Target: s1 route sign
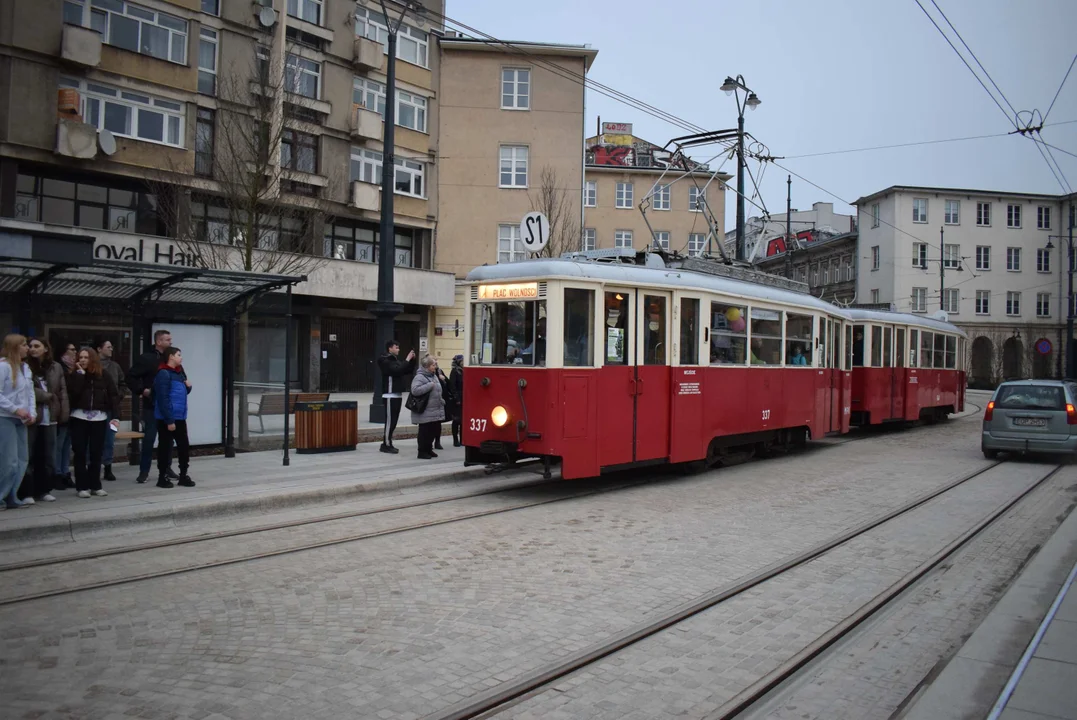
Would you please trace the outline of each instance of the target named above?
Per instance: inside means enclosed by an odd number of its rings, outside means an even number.
[[[548,219],[542,212],[532,211],[525,215],[520,225],[522,242],[526,251],[532,253],[541,252],[549,242],[550,232],[550,225]]]

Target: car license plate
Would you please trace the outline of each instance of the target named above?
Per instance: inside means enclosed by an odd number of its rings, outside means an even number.
[[[1026,426],[1041,427],[1046,426],[1046,419],[1042,418],[1015,418],[1013,423],[1017,426]]]

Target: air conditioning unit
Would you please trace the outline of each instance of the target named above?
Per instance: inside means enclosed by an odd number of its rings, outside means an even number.
[[[381,139],[383,135],[383,119],[378,113],[368,110],[363,105],[354,104],[351,116],[350,131],[351,135],[356,138],[375,139]]]
[[[356,208],[361,210],[376,211],[380,210],[380,188],[376,185],[359,181],[353,181],[352,186],[352,205]]]
[[[84,67],[96,67],[100,64],[102,43],[100,34],[94,30],[75,25],[65,24],[63,27],[61,45],[61,58],[66,62]]]
[[[58,155],[82,159],[92,159],[96,157],[98,146],[98,135],[97,128],[91,125],[73,120],[61,118],[57,120],[57,130],[55,151]]]
[[[364,37],[358,37],[354,39],[353,52],[353,63],[357,69],[382,71],[385,60],[385,55],[384,48],[382,44]]]

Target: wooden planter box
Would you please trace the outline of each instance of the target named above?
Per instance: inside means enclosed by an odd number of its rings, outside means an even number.
[[[294,406],[295,410],[295,444],[297,453],[319,453],[355,450],[358,443],[358,403],[354,401],[322,401],[320,402],[296,402]]]

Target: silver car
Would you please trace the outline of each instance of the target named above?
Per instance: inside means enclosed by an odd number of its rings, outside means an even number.
[[[985,411],[982,430],[982,451],[986,458],[994,459],[1000,451],[1028,453],[1077,453],[1077,384],[1068,381],[1046,380],[1024,380],[1003,383],[996,390]]]

